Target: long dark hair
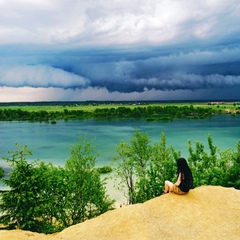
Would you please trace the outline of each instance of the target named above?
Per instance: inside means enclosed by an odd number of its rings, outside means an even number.
[[[180,171],[183,175],[184,173],[184,180],[189,186],[189,188],[192,188],[193,186],[193,179],[191,169],[189,167],[187,162],[185,158],[179,158],[177,161],[177,172],[179,175]]]

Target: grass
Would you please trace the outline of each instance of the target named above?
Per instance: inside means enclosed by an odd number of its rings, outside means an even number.
[[[73,103],[69,102],[65,103],[58,102],[60,103],[53,102],[55,103],[50,103],[46,102],[46,104],[42,103],[22,103],[20,104],[18,103],[0,104],[0,110],[9,109],[14,110],[21,109],[22,111],[35,112],[41,111],[54,112],[61,112],[65,110],[82,110],[90,112],[94,111],[97,108],[117,108],[122,106],[132,108],[138,107],[157,106],[181,106],[181,107],[185,106],[189,106],[205,108],[210,108],[217,109],[221,112],[228,112],[233,113],[240,109],[239,104],[228,103],[222,104],[210,105],[206,102],[185,102],[187,103],[182,102],[176,103],[177,102],[171,103],[133,103],[135,102],[129,103],[120,103],[122,102],[116,103],[86,103],[88,104],[80,103]]]

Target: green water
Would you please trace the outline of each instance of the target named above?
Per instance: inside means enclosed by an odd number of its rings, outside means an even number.
[[[32,159],[39,159],[46,162],[51,162],[55,165],[64,165],[66,160],[69,156],[70,147],[77,139],[79,134],[87,134],[89,140],[95,138],[96,151],[101,155],[97,159],[97,166],[109,165],[117,145],[122,141],[129,141],[133,134],[135,128],[148,133],[152,142],[160,141],[160,136],[163,131],[167,138],[167,145],[173,145],[175,150],[180,150],[183,157],[188,157],[188,151],[187,142],[189,138],[192,142],[199,141],[203,142],[207,149],[207,138],[209,133],[212,136],[214,145],[218,146],[222,150],[230,147],[236,150],[236,145],[240,137],[240,116],[233,117],[229,115],[218,115],[210,119],[190,120],[179,120],[171,122],[147,122],[143,120],[139,121],[123,120],[108,121],[90,120],[64,121],[58,121],[57,124],[41,123],[15,122],[0,122],[0,157],[5,156],[9,156],[7,151],[16,149],[14,143],[16,142],[22,145],[27,145],[29,149],[33,151],[33,155]],[[2,159],[0,165],[5,167],[7,165]]]

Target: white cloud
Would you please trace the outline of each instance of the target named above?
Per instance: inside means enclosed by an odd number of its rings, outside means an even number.
[[[124,100],[166,98],[174,99],[181,93],[185,96],[196,96],[190,89],[194,89],[203,95],[215,88],[222,95],[222,88],[239,87],[239,66],[240,0],[204,0],[200,1],[184,0],[120,0],[4,0],[0,0],[0,86],[9,86],[1,89],[3,102],[7,96],[32,99],[33,95],[38,100],[43,99],[50,100],[50,98],[72,100],[105,100]],[[10,87],[16,96],[8,91]],[[22,95],[23,91],[27,91],[27,96]]]
[[[70,89],[52,88],[40,88],[22,87],[18,88],[8,87],[0,87],[0,102],[20,102],[43,101],[86,101],[90,100],[97,101],[121,101],[130,100],[134,101],[143,100],[171,100],[178,99],[180,94],[185,92],[185,96],[189,96],[193,95],[190,90],[185,91],[181,90],[177,91],[168,92],[156,90],[147,90],[141,93],[135,92],[129,93],[109,92],[104,88],[94,88],[90,87],[86,89],[82,89],[74,90]],[[197,93],[194,93],[195,98]],[[185,98],[188,99],[188,97]]]
[[[140,93],[139,92],[125,93],[113,92],[109,92],[104,88],[95,88],[89,87],[86,89],[78,89],[74,90],[70,89],[52,88],[40,88],[22,87],[18,88],[6,87],[0,87],[0,102],[20,102],[43,101],[87,101],[91,100],[100,101],[134,101],[147,100],[145,101],[154,100],[202,100],[209,99],[207,100],[226,99],[236,99],[236,95],[231,95],[232,90],[224,89],[217,92],[212,89],[194,91],[186,90],[165,91],[157,90],[146,90]],[[239,92],[239,87],[235,92]]]
[[[52,0],[41,0],[36,1],[24,0],[8,0],[0,2],[0,37],[1,43],[24,43],[28,42],[43,43],[67,43],[103,45],[110,44],[116,44],[147,43],[160,44],[172,42],[192,37],[201,38],[223,34],[223,31],[230,33],[239,28],[239,17],[240,3],[238,0],[220,1],[213,1],[205,0],[196,2],[191,0],[167,1],[145,0],[131,0],[113,1],[93,0],[87,1],[77,0],[62,0],[58,1]]]
[[[21,87],[25,86],[38,87],[51,87],[74,88],[80,88],[85,87],[89,84],[89,80],[72,73],[67,72],[61,69],[53,68],[55,67],[41,65],[27,66],[20,65],[18,66],[0,66],[0,86]]]

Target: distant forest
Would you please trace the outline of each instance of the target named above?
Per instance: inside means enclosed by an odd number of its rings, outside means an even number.
[[[240,104],[240,99],[232,100],[231,101],[222,99],[222,100],[213,101],[211,100],[204,100],[206,101],[198,100],[175,100],[167,101],[169,100],[163,101],[164,100],[159,101],[155,100],[139,101],[49,101],[29,102],[0,102],[0,107],[3,106],[53,106],[57,106],[61,105],[61,106],[82,105],[109,105],[113,104],[132,105],[148,105],[155,104],[153,105],[160,104],[170,105],[175,104],[184,104],[182,103],[189,104],[194,104],[192,105],[199,104],[210,104],[215,102],[222,103],[234,104],[234,103],[238,105]]]
[[[215,114],[230,113],[233,115],[240,113],[239,103],[224,104],[222,101],[221,104],[212,103],[202,104],[196,102],[194,103],[168,103],[146,102],[99,102],[40,102],[24,103],[18,102],[20,103],[0,103],[0,121],[19,121],[42,122],[48,122],[55,124],[57,120],[72,120],[87,119],[91,118],[96,119],[144,119],[147,121],[171,121],[182,118],[189,119],[194,119],[207,118],[211,117]]]

